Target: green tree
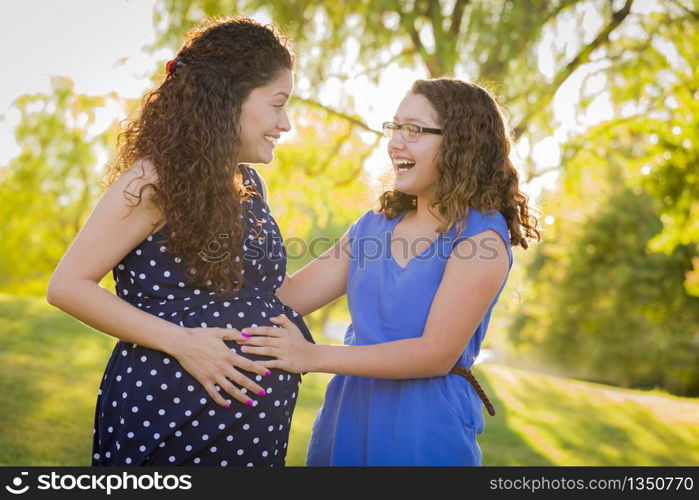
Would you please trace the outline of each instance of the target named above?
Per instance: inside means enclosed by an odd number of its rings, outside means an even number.
[[[21,152],[0,169],[0,231],[3,237],[0,243],[0,289],[6,292],[41,294],[45,292],[46,281],[88,215],[98,195],[102,168],[98,155],[105,152],[110,135],[110,130],[95,131],[97,112],[110,99],[116,99],[115,95],[95,97],[75,93],[72,82],[65,78],[53,78],[52,83],[53,91],[51,95],[36,94],[20,96],[13,105],[22,113],[15,133]]]
[[[698,138],[699,38],[696,16],[682,16],[669,23],[667,15],[648,16],[635,36],[619,40],[617,52],[610,53],[610,66],[604,69],[606,87],[616,112],[614,118],[589,130],[570,141],[565,150],[560,188],[545,195],[544,210],[553,218],[547,242],[536,251],[530,266],[528,295],[510,332],[520,355],[526,352],[564,368],[570,373],[627,386],[661,386],[680,394],[699,395],[699,300],[691,269],[699,260],[699,183]],[[643,65],[626,56],[625,47],[644,51]]]
[[[626,162],[633,184],[642,187],[653,196],[663,224],[662,230],[648,243],[651,250],[671,253],[680,246],[695,245],[699,253],[699,69],[699,15],[695,12],[693,16],[678,17],[671,22],[659,15],[651,16],[645,20],[647,38],[625,41],[630,45],[644,46],[645,62],[643,68],[634,68],[621,52],[614,55],[609,77],[612,99],[620,109],[631,110],[609,130],[609,140],[625,146],[634,144]],[[699,298],[699,260],[694,259],[694,274],[687,274],[685,289]]]
[[[617,178],[608,180],[609,184],[591,183],[580,197],[591,201],[588,207],[578,207],[566,196],[558,201],[556,213],[576,211],[570,219],[558,218],[550,229],[550,240],[536,249],[537,254],[530,269],[526,300],[510,330],[518,357],[533,358],[563,369],[567,374],[624,386],[662,387],[678,394],[699,395],[699,298],[688,295],[682,287],[684,275],[694,255],[694,246],[680,245],[670,254],[650,252],[647,244],[663,226],[653,200],[646,192],[627,187]]]
[[[552,132],[554,122],[550,105],[556,92],[569,77],[589,63],[599,64],[616,44],[616,33],[624,26],[638,26],[644,15],[633,10],[634,1],[571,0],[520,2],[509,0],[380,0],[352,0],[345,2],[294,0],[280,2],[264,0],[163,0],[155,6],[156,22],[160,35],[154,47],[176,48],[187,29],[209,16],[261,13],[269,17],[293,38],[299,61],[299,88],[303,103],[321,108],[338,118],[349,119],[360,128],[370,130],[355,114],[353,101],[347,96],[334,103],[321,102],[318,98],[323,88],[360,77],[378,81],[391,63],[414,68],[426,77],[455,76],[491,86],[511,115],[511,123],[517,137],[526,135],[532,143]],[[538,64],[541,45],[551,52],[556,68],[552,75],[542,73]],[[542,173],[528,157],[525,161],[525,179],[530,180]],[[679,7],[666,5],[667,14],[675,16],[689,15]],[[602,22],[595,28],[587,28],[585,20],[598,14]],[[562,44],[548,42],[559,36],[568,40]],[[640,58],[641,52],[628,52],[631,57]]]

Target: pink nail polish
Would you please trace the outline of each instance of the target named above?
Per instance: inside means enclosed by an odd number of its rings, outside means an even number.
[[[252,406],[253,405],[253,401],[251,400],[249,400],[245,403],[249,406]]]
[[[224,407],[228,409],[229,407],[230,409],[230,404],[226,404]]]
[[[271,371],[267,370],[265,373],[265,376],[271,376]]]
[[[265,394],[267,393],[263,390],[262,390],[257,393],[261,396],[267,395]]]
[[[246,338],[250,338],[250,335],[246,333],[242,333],[242,336]]]

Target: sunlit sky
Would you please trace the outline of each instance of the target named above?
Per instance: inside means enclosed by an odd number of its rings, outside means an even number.
[[[155,0],[0,0],[0,45],[3,49],[2,77],[0,81],[0,166],[19,153],[13,131],[19,120],[19,114],[10,104],[20,94],[51,91],[51,76],[66,76],[74,81],[76,92],[92,95],[101,95],[113,90],[122,96],[132,98],[140,96],[149,86],[148,73],[153,69],[155,61],[167,58],[173,54],[163,51],[155,55],[146,53],[142,48],[154,41],[152,14]],[[560,160],[559,144],[572,132],[611,117],[612,112],[607,93],[602,91],[603,79],[590,83],[599,87],[600,92],[584,116],[577,116],[574,104],[578,98],[578,90],[585,73],[577,72],[558,91],[553,102],[557,133],[532,146],[522,141],[518,147],[518,155],[531,155],[540,167],[556,166]],[[389,67],[378,87],[361,78],[350,83],[344,91],[354,95],[358,114],[375,129],[392,116],[402,96],[415,78],[424,77],[422,73],[393,65]],[[574,31],[564,29],[557,33],[546,32],[539,53],[539,68],[545,75],[550,76],[555,68],[549,46],[565,47],[574,55],[575,46],[565,37]],[[387,164],[383,143],[368,160],[367,168],[371,172],[378,172]],[[591,34],[596,33],[604,21],[596,11],[585,12],[583,28]],[[524,188],[529,194],[536,198],[542,186],[550,186],[557,176],[553,173]],[[639,0],[633,5],[636,12],[657,10],[656,0]],[[334,89],[329,89],[319,96],[322,102],[331,103]]]

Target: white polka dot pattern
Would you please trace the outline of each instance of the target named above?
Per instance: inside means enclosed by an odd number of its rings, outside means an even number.
[[[284,464],[290,424],[300,380],[300,376],[276,370],[268,377],[253,377],[267,391],[267,396],[250,396],[254,401],[253,406],[244,405],[226,395],[232,406],[226,409],[212,402],[207,392],[174,358],[162,352],[133,344],[118,342],[109,361],[98,393],[93,440],[92,465],[152,465],[279,466]],[[185,271],[189,268],[181,258],[169,253],[165,227],[148,237],[113,269],[118,296],[140,309],[184,327],[223,327],[240,329],[255,325],[272,326],[268,318],[284,313],[310,338],[310,334],[300,315],[280,302],[273,293],[282,284],[286,269],[286,256],[279,229],[266,204],[257,196],[241,204],[247,214],[245,220],[248,236],[242,242],[244,274],[243,288],[234,296],[218,297],[213,291],[190,282]],[[244,174],[258,186],[257,175],[251,167],[243,167]],[[226,341],[230,349],[238,352],[238,344]]]

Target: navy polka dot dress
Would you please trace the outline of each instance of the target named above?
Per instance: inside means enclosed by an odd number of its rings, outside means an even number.
[[[176,465],[229,466],[284,466],[291,420],[301,376],[273,369],[271,377],[241,372],[254,378],[267,392],[266,396],[252,396],[255,406],[247,406],[228,396],[232,405],[228,410],[213,402],[203,387],[181,367],[177,360],[160,351],[120,341],[114,347],[99,389],[96,407],[92,462],[94,466],[119,465],[165,466]],[[269,318],[285,313],[312,342],[310,334],[300,315],[283,304],[275,296],[275,290],[282,284],[286,270],[286,255],[279,229],[266,203],[257,195],[243,202],[247,236],[241,244],[244,257],[244,286],[237,294],[223,298],[189,283],[180,268],[181,259],[166,252],[165,234],[162,229],[150,236],[128,254],[113,271],[118,296],[144,311],[185,327],[224,327],[240,329],[253,326],[272,326]],[[241,166],[245,184],[253,183],[261,193],[259,177],[252,167]],[[230,348],[239,351],[236,342],[225,341]],[[258,356],[245,355],[252,359],[265,359]]]

